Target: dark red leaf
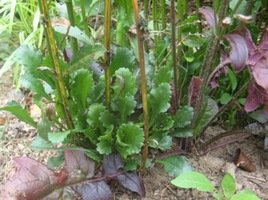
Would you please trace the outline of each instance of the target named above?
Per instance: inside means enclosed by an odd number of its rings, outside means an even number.
[[[231,46],[231,51],[229,57],[231,61],[231,63],[234,69],[238,72],[244,69],[245,66],[248,60],[248,49],[247,44],[244,38],[240,35],[236,33],[232,33],[225,36],[226,38],[229,42]]]
[[[209,7],[201,7],[199,10],[199,12],[202,16],[207,22],[208,24],[211,28],[215,28],[216,24],[216,18],[215,13],[213,9]]]
[[[255,110],[260,106],[264,104],[266,97],[267,94],[265,90],[257,85],[258,84],[252,83],[249,88],[248,95],[246,99],[246,102],[244,108],[246,112],[251,112]]]
[[[263,88],[268,92],[268,60],[267,60],[268,58],[264,58],[260,60],[255,64],[255,65],[251,67],[251,70],[254,78],[257,84]]]
[[[200,91],[203,81],[202,79],[196,76],[193,76],[191,80],[191,81],[188,91],[189,91],[188,94],[188,101],[190,105],[190,106],[195,107],[196,103],[197,100],[200,94]]]
[[[104,181],[101,181],[99,182],[79,184],[78,184],[72,187],[73,190],[78,193],[78,194],[82,199],[83,200],[109,200],[113,199],[112,193],[109,187]]]
[[[104,174],[105,176],[117,173],[119,170],[123,168],[123,163],[121,158],[119,154],[114,154],[106,156],[105,156],[103,160],[103,168]]]
[[[126,188],[134,192],[138,193],[141,197],[145,197],[145,189],[144,184],[142,180],[137,174],[138,173],[133,172],[129,172],[129,173],[126,172],[116,177],[116,179],[120,184],[121,185]]]
[[[0,195],[1,199],[6,199],[29,200],[35,200],[45,196],[52,192],[55,188],[58,182],[60,182],[65,179],[66,181],[66,175],[60,174],[56,174],[41,163],[35,160],[25,157],[20,157],[15,159],[17,169],[14,175],[4,186],[1,190]]]

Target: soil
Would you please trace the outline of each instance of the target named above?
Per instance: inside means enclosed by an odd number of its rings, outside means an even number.
[[[222,178],[226,172],[230,173],[236,178],[238,191],[247,188],[257,193],[260,198],[264,200],[268,200],[268,152],[263,151],[263,138],[256,136],[252,136],[240,143],[235,143],[228,145],[223,148],[217,149],[202,156],[194,155],[188,156],[189,161],[195,170],[203,173],[218,186]],[[45,163],[47,159],[54,152],[50,151],[33,151],[30,147],[31,142],[36,133],[32,128],[14,118],[15,117],[0,111],[0,184],[4,184],[7,180],[15,171],[15,167],[12,159],[17,156],[28,156]],[[201,193],[194,190],[189,190],[177,189],[169,183],[174,178],[168,176],[161,167],[157,165],[152,168],[147,170],[143,178],[146,190],[146,200],[172,200],[178,199],[197,200],[214,199],[206,193]],[[15,100],[18,102],[25,103],[25,95],[19,90],[12,86],[12,80],[11,73],[0,78],[0,106],[5,105],[8,101]],[[239,147],[250,159],[256,167],[256,171],[250,173],[237,168],[232,162],[235,152]],[[114,199],[122,200],[133,199],[140,199],[139,196],[124,189],[118,186],[114,185],[113,189]],[[208,139],[224,131],[223,129],[217,126],[207,128],[204,138]],[[38,118],[38,110],[34,106],[30,108],[31,114]]]

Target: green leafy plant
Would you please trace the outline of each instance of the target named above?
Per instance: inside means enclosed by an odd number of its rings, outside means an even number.
[[[211,194],[215,199],[220,200],[258,200],[260,199],[256,194],[251,191],[247,189],[245,189],[239,192],[236,191],[236,183],[234,178],[231,174],[227,173],[224,176],[220,184],[220,187],[217,189],[213,184],[206,176],[201,173],[193,171],[189,172],[186,172],[180,175],[171,181],[171,183],[177,187],[182,188],[188,189],[192,188],[197,190],[201,192],[207,192]]]

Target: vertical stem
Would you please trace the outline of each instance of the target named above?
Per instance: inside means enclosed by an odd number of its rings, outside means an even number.
[[[54,34],[48,12],[47,1],[45,0],[39,0],[39,2],[40,10],[43,16],[44,20],[46,36],[47,41],[49,49],[50,56],[51,56],[55,73],[56,77],[57,92],[59,93],[59,97],[58,97],[60,102],[61,110],[64,115],[65,120],[67,124],[67,127],[70,129],[74,128],[74,127],[69,111],[67,96],[67,93],[62,74],[58,57],[57,52],[57,48],[55,42]]]
[[[146,82],[147,84],[146,78],[145,67],[144,54],[143,37],[141,27],[141,22],[139,14],[139,9],[137,0],[132,0],[133,9],[134,13],[137,31],[137,35],[139,51],[139,58],[141,86],[141,91],[143,108],[144,132],[144,143],[142,159],[141,167],[140,169],[143,173],[148,155],[148,149],[149,129],[149,122],[148,124],[149,119],[148,112],[147,93],[147,89]]]
[[[222,21],[227,11],[229,0],[221,0],[218,15],[218,22],[216,28],[216,34],[218,35],[213,34],[210,39],[209,42],[202,66],[200,73],[200,76],[203,81],[203,83],[200,90],[200,94],[198,98],[197,103],[194,109],[194,115],[192,123],[192,126],[195,128],[202,116],[202,111],[204,104],[204,99],[205,99],[208,82],[209,75],[213,66],[214,66],[215,60],[217,56],[219,42],[222,32]],[[194,133],[195,137],[201,133]]]
[[[111,97],[110,92],[110,66],[109,68],[110,62],[110,41],[111,23],[111,0],[105,0],[105,13],[104,32],[104,45],[106,49],[105,60],[105,96],[106,104],[107,108],[110,108]]]
[[[82,17],[83,18],[84,30],[88,37],[89,36],[90,38],[90,33],[88,27],[88,20],[86,16],[85,5],[85,0],[80,0],[80,5]]]
[[[174,96],[175,100],[174,105],[176,111],[178,107],[178,83],[179,71],[177,65],[176,45],[176,26],[175,4],[175,0],[171,0],[171,19],[172,37],[172,50],[173,68],[173,72]]]
[[[72,0],[67,0],[66,3],[68,15],[70,22],[71,26],[75,26],[75,20],[74,16],[73,5]],[[77,53],[78,49],[78,43],[76,38],[71,38],[71,43],[72,49],[74,56]]]

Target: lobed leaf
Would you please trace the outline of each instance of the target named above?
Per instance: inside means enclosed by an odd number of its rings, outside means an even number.
[[[191,123],[193,116],[193,108],[189,106],[182,106],[184,107],[180,107],[180,108],[176,113],[174,119],[174,127],[184,128],[185,127],[191,124]]]

